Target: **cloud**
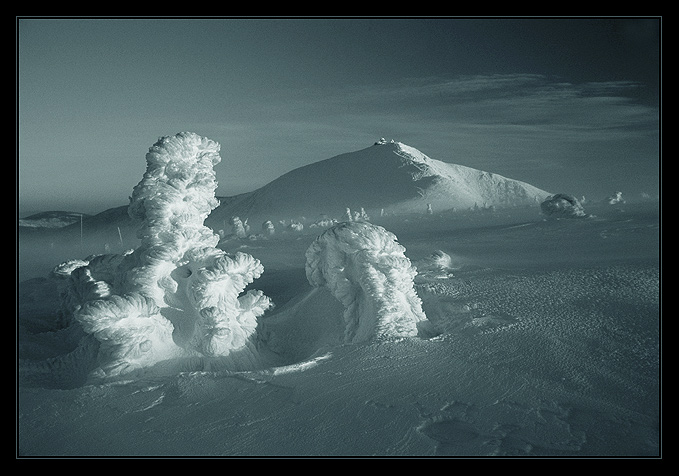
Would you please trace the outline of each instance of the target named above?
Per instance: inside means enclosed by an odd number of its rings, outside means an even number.
[[[647,106],[634,102],[631,96],[642,86],[628,81],[575,84],[555,80],[539,75],[492,75],[488,76],[463,77],[455,80],[420,80],[398,86],[372,96],[384,104],[393,99],[391,107],[396,111],[418,107],[431,120],[448,120],[455,123],[470,124],[514,124],[542,126],[556,125],[579,129],[594,127],[598,129],[606,128],[636,126],[657,120],[657,111]]]
[[[560,133],[564,139],[574,132],[600,141],[605,133],[614,138],[616,130],[624,129],[626,133],[644,134],[658,128],[658,109],[634,101],[635,94],[644,86],[630,81],[593,82],[576,84],[538,74],[508,74],[502,75],[464,76],[453,78],[410,78],[387,84],[373,84],[330,91],[310,90],[291,92],[283,97],[252,108],[246,119],[267,128],[270,133],[280,135],[318,133],[326,134],[372,130],[376,124],[386,128],[425,128],[434,132],[464,128],[468,134],[477,128],[479,133],[495,132],[504,134],[513,127],[512,133],[531,133],[546,134],[551,137]]]
[[[223,122],[191,126],[225,143],[225,159],[231,163],[229,176],[219,176],[226,195],[234,188],[228,181],[246,180],[255,169],[260,182],[248,187],[253,189],[297,167],[369,145],[380,137],[397,140],[418,148],[430,157],[497,173],[554,188],[555,172],[569,172],[599,183],[613,164],[634,160],[654,171],[658,162],[659,109],[636,99],[645,85],[630,81],[572,83],[557,77],[533,74],[496,74],[454,77],[423,77],[325,90],[318,89],[290,90],[262,104],[255,104]],[[545,172],[553,177],[545,182]]]

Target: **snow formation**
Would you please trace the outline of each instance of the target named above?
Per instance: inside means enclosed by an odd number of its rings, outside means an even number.
[[[347,343],[365,342],[375,338],[417,336],[419,330],[424,330],[427,324],[420,299],[415,292],[413,280],[417,272],[405,254],[405,248],[396,241],[396,236],[382,227],[364,221],[341,222],[319,235],[306,251],[306,273],[308,281],[315,287],[327,287],[335,298],[344,306],[345,333],[344,338]]]
[[[549,197],[541,203],[541,209],[543,214],[549,217],[560,218],[577,218],[586,217],[587,215],[578,199],[571,195],[561,193]]]
[[[191,132],[160,138],[146,154],[147,169],[141,181],[134,187],[128,214],[140,224],[138,235],[142,243],[134,251],[119,255],[101,255],[82,261],[70,261],[57,267],[52,275],[68,280],[62,294],[62,320],[67,323],[77,322],[100,343],[96,374],[105,377],[124,373],[178,356],[228,356],[237,352],[240,359],[257,360],[253,337],[258,317],[271,306],[270,300],[259,291],[252,290],[239,297],[245,287],[261,275],[263,268],[258,260],[245,253],[228,254],[216,247],[220,237],[202,223],[218,203],[214,195],[217,184],[213,167],[221,160],[218,143]]]

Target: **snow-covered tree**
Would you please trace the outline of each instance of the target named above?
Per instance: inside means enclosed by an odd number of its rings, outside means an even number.
[[[541,210],[543,214],[549,217],[560,218],[577,218],[586,217],[587,215],[579,201],[574,196],[561,193],[549,197],[541,203]]]
[[[262,224],[262,231],[265,236],[269,236],[274,234],[275,232],[275,226],[269,219]]]
[[[346,208],[345,212],[343,217],[344,221],[353,221],[353,217],[350,208]]]
[[[309,282],[315,287],[326,286],[344,307],[345,342],[360,342],[382,337],[413,336],[428,325],[421,302],[415,291],[413,279],[417,272],[405,254],[405,248],[397,242],[395,235],[381,227],[367,222],[341,222],[316,238],[306,252],[306,274]]]
[[[246,238],[248,230],[246,228],[247,219],[244,224],[238,216],[233,216],[230,220],[232,234],[239,238]]]
[[[361,207],[360,211],[354,211],[353,217],[353,221],[369,221],[370,219],[367,213],[363,207]],[[349,211],[349,209],[346,210]]]
[[[615,194],[611,196],[606,199],[607,203],[611,205],[624,204],[626,203],[622,196],[622,192],[618,191]]]
[[[339,222],[335,219],[327,217],[324,216],[315,222],[309,225],[310,228],[328,228],[338,223]]]
[[[304,227],[303,223],[294,220],[288,225],[287,229],[291,231],[298,232],[299,232],[303,231]]]
[[[417,270],[420,272],[437,272],[446,271],[446,272],[452,268],[452,258],[448,254],[441,250],[435,250],[432,254],[416,263]]]
[[[261,275],[263,268],[258,260],[244,253],[228,254],[216,247],[220,237],[202,223],[218,203],[214,195],[217,185],[213,167],[221,160],[218,143],[191,132],[159,138],[146,155],[147,168],[141,181],[134,188],[129,207],[129,214],[139,225],[140,246],[130,253],[119,255],[105,255],[58,266],[53,274],[57,276],[68,274],[68,283],[62,295],[62,313],[77,323],[99,342],[98,376],[117,375],[167,359],[179,356],[227,356],[237,352],[241,358],[257,359],[254,338],[257,317],[272,305],[270,300],[259,291],[252,290],[240,296],[245,287]]]

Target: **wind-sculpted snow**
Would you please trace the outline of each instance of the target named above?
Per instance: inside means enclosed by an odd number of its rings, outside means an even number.
[[[257,360],[253,342],[258,317],[271,306],[270,300],[259,291],[252,290],[239,297],[246,286],[261,275],[263,268],[258,260],[244,253],[231,256],[216,247],[220,237],[202,223],[218,203],[213,194],[217,186],[213,168],[220,160],[218,143],[190,132],[160,138],[146,155],[147,169],[142,180],[134,188],[129,207],[129,215],[139,222],[140,247],[123,255],[103,255],[68,262],[56,267],[51,276],[67,283],[62,290],[61,320],[68,324],[76,321],[100,343],[96,374],[103,376],[116,375],[178,356],[196,356],[223,357],[235,352],[250,354],[250,360]]]
[[[343,222],[327,230],[314,241],[306,252],[306,273],[308,281],[315,287],[326,286],[337,300],[344,306],[345,342],[364,342],[373,338],[414,336],[418,334],[418,329],[426,326],[426,318],[421,306],[421,302],[414,289],[413,280],[417,272],[404,254],[405,248],[396,241],[396,236],[383,228],[367,222]]]

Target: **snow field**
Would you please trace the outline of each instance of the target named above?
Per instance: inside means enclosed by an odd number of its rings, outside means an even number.
[[[494,219],[468,225],[479,239],[456,255],[458,240],[432,242],[427,227],[414,221],[403,225],[404,247],[415,265],[435,255],[446,264],[445,274],[436,266],[418,275],[414,286],[427,317],[441,332],[433,338],[406,337],[354,344],[343,343],[344,308],[325,287],[312,288],[305,278],[303,252],[315,238],[229,243],[234,248],[241,246],[258,257],[273,276],[263,275],[258,285],[277,305],[260,319],[260,346],[270,349],[265,366],[248,370],[219,358],[195,357],[169,361],[123,379],[97,384],[74,381],[67,369],[32,375],[20,388],[20,446],[26,454],[111,455],[221,455],[536,456],[653,456],[659,453],[659,282],[659,272],[651,246],[645,258],[627,253],[627,261],[609,261],[633,237],[636,248],[657,236],[657,230],[640,214],[621,220],[614,216],[587,222],[593,228],[585,232],[580,221],[552,222],[546,225],[487,227]],[[68,349],[67,339],[58,339],[40,310],[50,307],[34,298],[32,323],[22,339],[21,356],[56,355]],[[552,253],[542,248],[528,266],[517,266],[511,252],[518,242],[538,244],[548,237],[568,235],[569,245],[584,252],[574,264],[552,263]],[[501,246],[507,252],[497,266],[487,266],[487,252]],[[28,296],[38,297],[48,280],[37,280],[22,287]],[[603,230],[610,231],[609,238],[592,241]],[[586,252],[598,242],[598,253]]]

